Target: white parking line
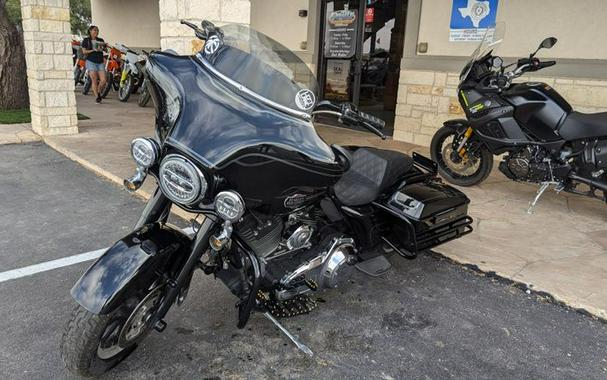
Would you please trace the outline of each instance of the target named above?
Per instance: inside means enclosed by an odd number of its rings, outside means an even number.
[[[96,259],[102,255],[108,248],[104,248],[97,250],[88,252],[37,264],[32,265],[25,267],[4,272],[0,272],[0,283],[19,278],[30,276],[35,274],[84,262]],[[182,230],[185,235],[192,236],[196,232],[192,227],[188,227]]]
[[[102,255],[107,249],[107,248],[97,250],[71,256],[46,262],[40,263],[17,269],[6,271],[0,273],[0,283],[7,281],[32,275],[43,272],[76,264],[96,259]]]

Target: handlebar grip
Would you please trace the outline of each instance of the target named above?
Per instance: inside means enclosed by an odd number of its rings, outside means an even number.
[[[541,69],[552,66],[556,64],[556,61],[545,61],[540,63],[538,67],[540,69]]]
[[[386,123],[385,122],[385,121],[381,119],[366,113],[362,112],[358,112],[360,120],[367,123],[376,129],[380,130],[384,128]]]

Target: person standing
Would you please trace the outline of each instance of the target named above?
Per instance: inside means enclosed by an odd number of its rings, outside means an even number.
[[[96,103],[101,103],[101,94],[107,82],[106,74],[105,70],[103,52],[105,49],[105,42],[102,38],[98,37],[99,31],[98,27],[92,24],[88,29],[88,36],[81,43],[83,54],[86,54],[86,67],[91,83],[94,95],[96,96]]]

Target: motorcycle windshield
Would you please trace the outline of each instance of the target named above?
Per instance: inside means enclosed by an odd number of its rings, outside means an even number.
[[[156,106],[156,129],[159,140],[172,146],[196,159],[204,166],[218,169],[231,158],[240,154],[279,149],[323,163],[335,163],[335,157],[331,149],[317,134],[310,120],[308,111],[294,114],[295,110],[291,108],[297,102],[288,103],[285,99],[302,91],[300,83],[273,69],[279,63],[268,64],[252,55],[244,58],[241,52],[235,56],[242,58],[241,64],[247,66],[250,72],[240,70],[239,66],[228,61],[219,66],[225,68],[232,67],[233,75],[226,77],[217,71],[201,53],[194,56],[179,56],[165,52],[158,52],[150,55],[145,67],[153,89],[157,88],[161,90],[151,94]],[[259,91],[254,93],[248,86]],[[221,63],[218,58],[214,63]]]
[[[229,24],[220,28],[217,34],[211,35],[198,55],[200,61],[221,78],[230,84],[237,86],[240,91],[255,97],[283,111],[305,118],[309,116],[316,102],[318,90],[318,86],[314,75],[306,64],[289,49],[265,35],[243,25],[235,24]]]
[[[469,61],[460,74],[460,83],[466,81],[471,70],[476,62],[491,52],[495,52],[498,47],[503,41],[505,34],[505,23],[498,23],[495,25],[487,28],[482,40],[472,54]]]

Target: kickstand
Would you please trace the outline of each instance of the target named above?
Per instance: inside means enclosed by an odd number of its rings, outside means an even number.
[[[540,187],[537,192],[535,197],[531,203],[530,201],[530,205],[527,211],[528,214],[532,214],[534,213],[534,209],[539,200],[547,189],[550,186],[551,182],[542,182]]]
[[[283,326],[279,323],[277,319],[272,316],[269,312],[265,312],[263,315],[269,320],[277,327],[302,351],[308,355],[312,357],[314,355],[311,349],[301,342],[297,337],[292,334]]]

